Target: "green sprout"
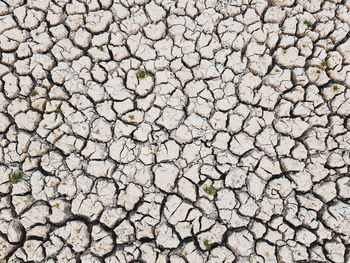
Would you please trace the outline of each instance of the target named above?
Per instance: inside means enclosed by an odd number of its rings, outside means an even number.
[[[211,245],[208,239],[206,239],[203,241],[204,247],[205,245],[205,250],[209,251],[211,249]]]
[[[137,71],[136,76],[138,80],[140,80],[144,79],[148,76],[153,77],[154,75],[154,74],[143,69],[141,69]]]
[[[35,90],[33,90],[30,92],[30,96],[33,97],[37,96],[39,94],[37,90],[33,89]]]
[[[16,172],[12,174],[11,174],[10,178],[9,178],[12,183],[14,184],[18,183],[23,176],[24,174],[21,172]]]
[[[63,113],[62,109],[58,107],[56,110],[56,113],[59,114],[63,114]]]
[[[215,195],[216,191],[216,190],[212,185],[210,186],[204,186],[203,188],[204,192],[210,195]]]
[[[101,51],[104,51],[104,49],[103,45],[101,45],[97,48]]]
[[[325,59],[323,59],[321,63],[321,67],[326,68],[330,67],[329,66],[328,61]]]
[[[307,27],[311,29],[313,27],[313,23],[309,20],[304,20],[304,22],[303,22]]]

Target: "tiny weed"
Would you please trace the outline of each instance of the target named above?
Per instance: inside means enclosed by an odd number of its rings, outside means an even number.
[[[332,91],[335,93],[339,92],[340,89],[338,85],[333,85],[332,87]]]
[[[138,80],[140,80],[144,79],[148,76],[153,77],[154,75],[154,74],[145,70],[141,69],[137,71],[136,76]]]
[[[325,59],[323,59],[321,63],[321,67],[326,68],[330,67],[329,66],[328,61]]]
[[[103,45],[101,45],[97,48],[101,51],[104,51],[104,49]]]
[[[208,239],[206,239],[203,241],[204,247],[205,245],[205,250],[209,251],[211,248],[211,244],[210,244]]]
[[[33,89],[35,90],[33,90],[30,92],[30,96],[33,97],[37,96],[39,94],[37,90]]]
[[[203,189],[204,192],[210,195],[215,195],[216,191],[216,190],[212,185],[210,186],[204,186]]]
[[[63,114],[63,112],[61,108],[57,108],[56,111],[57,114]]]
[[[9,42],[13,41],[17,41],[12,38],[5,36],[7,37],[7,41]]]
[[[14,184],[18,183],[23,176],[23,173],[21,172],[17,172],[13,173],[10,177],[10,181]]]
[[[309,20],[304,20],[304,22],[303,22],[307,27],[311,29],[313,27],[313,23]]]

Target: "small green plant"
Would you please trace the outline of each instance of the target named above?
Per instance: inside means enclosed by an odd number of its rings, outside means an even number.
[[[101,51],[104,51],[104,49],[103,45],[101,45],[97,48]]]
[[[35,90],[33,90],[30,92],[30,96],[33,97],[37,96],[39,94],[37,90],[33,89]]]
[[[63,113],[62,109],[58,107],[56,110],[56,113],[59,114],[63,114]]]
[[[304,22],[303,22],[307,27],[311,29],[313,27],[313,23],[309,20],[304,20]]]
[[[338,85],[333,85],[332,87],[332,91],[335,93],[339,92],[340,89]]]
[[[14,184],[18,183],[23,176],[24,174],[21,172],[16,172],[11,174],[9,180],[10,178],[10,181]]]
[[[144,79],[148,76],[153,77],[154,75],[154,74],[143,69],[141,69],[137,71],[136,76],[138,80],[140,80]]]
[[[324,58],[321,62],[321,67],[326,68],[330,67],[329,66],[328,61],[325,59]]]
[[[211,185],[209,186],[204,186],[203,189],[204,192],[210,195],[215,195],[216,191],[216,189]]]
[[[208,239],[206,239],[203,241],[204,247],[205,245],[205,250],[209,251],[211,249],[211,245]]]

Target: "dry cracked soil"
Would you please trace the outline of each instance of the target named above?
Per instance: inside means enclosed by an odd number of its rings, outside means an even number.
[[[350,263],[350,0],[37,0],[0,0],[0,262],[87,263],[262,263],[323,262]]]

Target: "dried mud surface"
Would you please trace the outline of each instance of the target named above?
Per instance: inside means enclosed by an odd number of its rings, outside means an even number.
[[[350,0],[178,0],[0,0],[0,262],[117,263],[229,263],[350,262],[350,28]]]

